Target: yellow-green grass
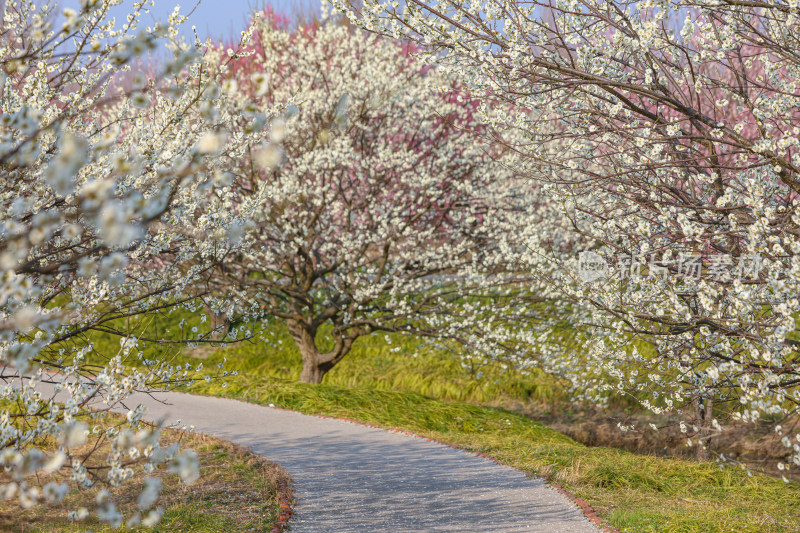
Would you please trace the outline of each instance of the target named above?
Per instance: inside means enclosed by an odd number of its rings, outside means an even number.
[[[550,402],[566,399],[562,382],[534,367],[522,372],[500,361],[465,368],[458,354],[443,347],[436,347],[412,336],[400,334],[375,334],[357,339],[351,352],[325,376],[324,383],[338,386],[410,391],[442,399],[487,403],[503,398],[525,401]],[[203,362],[205,368],[217,368],[221,363],[228,372],[236,371],[249,376],[260,376],[294,380],[299,378],[301,367],[299,352],[282,322],[264,321],[251,325],[252,340],[225,346],[202,344],[193,349],[183,348],[182,353],[176,353],[155,344],[144,345],[145,358],[170,358],[175,364]],[[166,336],[172,339],[183,339],[205,332],[199,316],[180,310],[161,315],[157,320],[144,323],[134,320],[125,323],[118,321],[115,325],[132,335],[152,338]],[[99,354],[114,355],[119,347],[118,338],[105,334],[92,334],[90,338]],[[319,335],[320,348],[325,349],[325,327]],[[191,331],[196,326],[199,332]]]
[[[608,523],[624,531],[715,532],[730,531],[797,531],[800,524],[800,486],[758,474],[751,476],[741,470],[730,468],[721,469],[716,464],[645,456],[608,448],[592,448],[581,445],[535,421],[504,410],[461,402],[437,400],[415,393],[322,385],[309,385],[272,378],[237,376],[228,380],[224,389],[219,383],[203,384],[192,387],[194,392],[235,398],[264,405],[268,404],[305,413],[340,417],[388,428],[397,428],[489,455],[502,463],[542,476],[559,484],[576,496],[587,500]]]
[[[730,468],[722,469],[715,464],[639,455],[608,448],[594,448],[583,446],[535,421],[504,410],[461,402],[437,400],[416,393],[323,385],[308,385],[274,378],[237,376],[228,380],[224,389],[219,382],[191,387],[194,392],[235,398],[263,405],[269,404],[306,413],[346,418],[387,428],[397,428],[489,455],[502,463],[553,480],[575,495],[588,501],[608,523],[624,531],[705,532],[780,532],[797,531],[800,524],[800,486],[758,474],[751,476],[741,470]]]
[[[240,373],[221,382],[199,383],[190,388],[190,392],[223,396],[315,414],[342,417],[383,427],[398,428],[492,456],[500,462],[552,480],[577,496],[586,499],[609,524],[623,531],[708,532],[771,532],[800,530],[800,486],[732,468],[720,469],[716,464],[639,455],[615,449],[586,447],[535,421],[504,410],[475,404],[495,401],[502,397],[525,400],[556,401],[563,399],[559,381],[536,370],[526,374],[497,364],[477,369],[463,369],[457,356],[408,337],[376,335],[358,341],[352,353],[327,375],[322,385],[296,384],[300,368],[299,354],[282,326],[260,324],[252,329],[266,339],[217,349],[202,347],[173,356],[176,363],[190,362],[211,367],[223,363],[226,370]],[[175,335],[177,319],[183,312],[160,322],[160,327]],[[197,317],[189,317],[183,332],[192,326]],[[97,338],[97,347],[110,340]],[[484,372],[479,381],[474,374]]]
[[[158,504],[164,509],[164,514],[159,524],[150,531],[213,533],[224,531],[230,533],[261,532],[270,531],[279,522],[281,500],[290,498],[290,478],[279,466],[229,442],[216,438],[171,430],[162,432],[161,444],[165,446],[179,440],[182,446],[197,451],[201,465],[200,478],[192,485],[186,486],[173,474],[155,473],[163,480],[162,497]],[[0,501],[0,531],[34,533],[111,532],[112,528],[99,522],[94,514],[82,522],[72,522],[67,519],[68,512],[83,506],[93,509],[94,490],[79,491],[74,488],[61,503],[54,505],[41,505],[22,511],[15,500]],[[136,511],[136,500],[144,474],[137,474],[131,481],[112,491],[126,519]]]

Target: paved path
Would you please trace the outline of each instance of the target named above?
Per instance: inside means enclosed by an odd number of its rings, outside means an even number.
[[[196,431],[231,440],[283,466],[293,477],[297,499],[296,512],[290,523],[292,532],[326,533],[363,532],[440,532],[447,531],[490,532],[599,532],[597,528],[587,520],[574,503],[539,480],[472,454],[409,436],[336,420],[319,418],[232,400],[164,392],[156,396],[169,404],[162,404],[144,396],[136,396],[127,403],[144,403],[152,420],[165,415],[168,423],[174,423],[179,415],[182,424],[194,425]]]

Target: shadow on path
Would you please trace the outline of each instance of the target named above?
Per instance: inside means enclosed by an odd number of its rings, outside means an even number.
[[[196,431],[222,437],[244,446],[280,464],[293,476],[297,497],[296,514],[291,523],[293,532],[414,532],[457,531],[484,532],[598,532],[573,502],[537,479],[469,453],[408,436],[336,420],[315,417],[231,400],[174,393],[158,395],[170,403],[166,406],[144,396],[133,399],[148,406],[148,416],[154,418],[168,414],[167,422],[174,422],[179,414],[183,424],[194,425]]]

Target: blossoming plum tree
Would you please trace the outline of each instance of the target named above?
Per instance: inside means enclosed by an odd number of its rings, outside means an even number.
[[[520,282],[519,269],[511,268],[500,251],[519,207],[512,197],[527,192],[526,210],[536,205],[536,187],[507,186],[522,176],[512,171],[514,152],[493,148],[478,125],[476,103],[459,84],[411,58],[406,47],[334,22],[288,30],[273,16],[257,16],[252,22],[253,44],[247,55],[231,65],[229,83],[262,107],[283,109],[281,115],[272,117],[271,138],[284,143],[286,162],[265,176],[240,166],[236,172],[234,194],[244,202],[257,190],[263,199],[244,238],[244,251],[228,256],[217,284],[219,290],[244,295],[268,316],[284,321],[303,358],[301,381],[317,383],[346,355],[359,337],[376,332],[400,332],[455,340],[472,346],[471,352],[492,354],[503,334],[478,333],[497,317],[520,312],[530,300],[508,297],[509,287]],[[539,216],[556,233],[560,219],[552,205],[539,203]],[[270,78],[266,87],[261,86],[263,72]]]
[[[22,507],[59,501],[72,486],[116,486],[129,480],[137,470],[150,472],[167,464],[188,483],[197,477],[197,462],[193,453],[158,447],[158,429],[141,426],[142,408],[128,410],[125,420],[107,428],[92,422],[99,414],[121,408],[129,394],[189,381],[198,375],[191,367],[172,366],[165,360],[141,361],[140,343],[186,342],[164,336],[139,340],[118,325],[123,321],[140,320],[179,305],[192,306],[197,293],[186,290],[236,246],[238,232],[250,211],[241,201],[233,213],[227,195],[226,159],[269,148],[251,117],[242,113],[242,101],[230,99],[204,65],[201,48],[180,42],[177,27],[184,19],[176,10],[166,23],[147,28],[137,26],[142,12],[151,2],[137,1],[127,23],[117,27],[107,14],[119,0],[82,0],[80,10],[65,9],[59,19],[52,4],[23,0],[4,3],[0,47],[0,366],[0,462],[4,467],[0,496],[17,499]],[[145,481],[139,511],[126,519],[129,526],[155,524],[162,512],[156,506],[159,482]],[[116,527],[125,521],[106,490],[97,494],[97,516]],[[97,354],[89,334],[95,331],[120,336],[116,353]],[[160,68],[148,75],[136,62],[159,47],[168,53]],[[90,461],[104,442],[111,447],[106,456]],[[41,447],[48,439],[60,442],[55,452]],[[69,482],[51,481],[56,473],[68,473]],[[89,515],[85,507],[71,512],[74,519]],[[127,71],[126,89],[116,81]]]
[[[620,266],[613,276],[583,284],[567,273],[558,281],[567,295],[592,307],[596,335],[586,355],[555,361],[553,366],[569,376],[585,398],[599,400],[604,389],[630,390],[655,412],[693,406],[695,427],[687,431],[701,450],[720,427],[716,417],[726,415],[747,423],[796,415],[800,397],[800,363],[797,322],[800,151],[798,7],[795,2],[687,1],[490,1],[483,2],[407,0],[404,4],[366,1],[362,8],[340,2],[334,4],[367,29],[417,41],[440,59],[439,68],[458,74],[473,91],[483,91],[537,112],[528,116],[486,116],[497,129],[523,129],[530,144],[518,147],[540,167],[528,167],[562,197],[576,228],[596,244],[597,257]],[[784,434],[779,426],[790,462],[800,466],[800,435]]]

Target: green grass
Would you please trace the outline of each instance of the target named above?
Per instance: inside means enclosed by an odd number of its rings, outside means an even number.
[[[559,381],[536,370],[525,373],[495,364],[479,368],[463,368],[457,356],[442,349],[434,349],[408,337],[375,335],[357,342],[351,354],[327,375],[322,386],[295,383],[300,371],[299,354],[282,326],[257,326],[254,330],[266,339],[215,350],[185,350],[174,362],[199,364],[198,354],[207,368],[224,363],[224,369],[240,373],[221,382],[197,383],[189,392],[224,396],[314,414],[342,417],[387,428],[401,429],[489,455],[503,463],[552,480],[590,503],[605,521],[623,531],[650,532],[779,532],[800,531],[800,487],[762,475],[752,475],[733,468],[720,469],[716,464],[639,455],[614,449],[586,447],[533,420],[478,403],[497,403],[499,398],[564,403]],[[176,333],[178,319],[188,317],[183,311],[159,322],[159,327]],[[113,346],[114,340],[96,338],[97,348]],[[189,317],[184,332],[195,325],[198,319]]]
[[[381,390],[403,390],[443,399],[484,403],[493,401],[502,396],[520,400],[550,401],[563,397],[557,380],[535,368],[523,373],[499,363],[495,363],[473,368],[465,368],[457,355],[442,348],[434,348],[412,337],[397,334],[389,335],[378,334],[359,339],[350,353],[325,376],[324,383],[344,387],[357,387]],[[299,354],[284,326],[277,324],[265,331],[268,342],[243,343],[218,350],[208,356],[206,366],[223,363],[226,370],[239,372],[249,376],[261,376],[297,380],[301,370]]]
[[[590,448],[577,443],[537,422],[505,410],[461,402],[437,400],[416,393],[323,385],[307,385],[274,378],[237,376],[228,380],[225,388],[219,383],[195,385],[192,392],[217,395],[314,414],[346,418],[383,427],[400,429],[449,443],[465,449],[488,454],[503,463],[552,480],[577,496],[586,499],[609,523],[623,531],[712,532],[760,532],[797,531],[800,523],[800,488],[763,475],[748,476],[745,472],[731,468],[721,469],[714,464],[645,456],[608,448]]]
[[[375,334],[357,340],[351,352],[325,376],[324,383],[346,387],[358,387],[382,390],[403,390],[443,399],[487,403],[503,398],[525,401],[549,402],[566,399],[562,391],[563,384],[535,367],[522,372],[499,362],[465,368],[457,354],[445,347],[435,347],[411,336],[398,334]],[[301,368],[299,354],[284,325],[279,323],[248,324],[255,341],[237,343],[218,350],[216,346],[202,345],[196,350],[184,349],[182,354],[170,355],[175,364],[198,363],[197,358],[185,354],[202,354],[204,366],[210,368],[223,364],[225,370],[249,375],[295,380],[299,378]],[[119,321],[115,326],[136,336],[163,337],[182,339],[198,334],[191,331],[196,326],[200,334],[205,331],[199,316],[176,308],[172,313],[163,313],[157,321],[144,324],[134,320],[124,323]],[[93,334],[89,337],[97,352],[107,356],[115,354],[119,347],[118,337],[104,334]],[[165,358],[161,346],[151,344],[144,347],[145,358]],[[324,326],[319,337],[323,340],[325,332]]]

